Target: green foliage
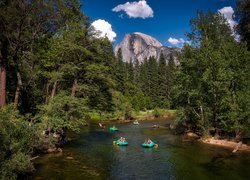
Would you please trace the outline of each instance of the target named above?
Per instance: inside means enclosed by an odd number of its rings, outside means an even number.
[[[0,175],[1,179],[14,179],[20,174],[27,172],[33,172],[33,167],[30,161],[30,156],[29,156],[32,151],[32,147],[36,139],[35,129],[29,125],[29,123],[24,120],[22,116],[19,115],[17,111],[13,110],[13,106],[11,105],[5,107],[0,110],[0,138],[1,142],[0,151]]]
[[[17,179],[18,175],[23,175],[26,173],[30,173],[34,171],[34,168],[30,160],[30,156],[26,155],[25,154],[21,152],[17,152],[10,158],[9,159],[4,161],[1,166],[0,178],[3,179]]]
[[[191,25],[191,33],[187,34],[190,39],[191,40],[193,45],[197,46],[201,44],[204,40],[212,40],[215,44],[217,43],[219,44],[229,40],[233,40],[233,35],[230,28],[228,23],[224,16],[218,13],[214,13],[210,11],[206,13],[199,11],[196,18],[195,18],[190,21]]]
[[[152,112],[155,117],[159,117],[163,115],[163,113],[160,108],[156,108],[158,107],[154,108],[153,112]]]
[[[150,97],[152,105],[151,108],[157,106],[157,102],[158,98],[157,96],[158,84],[158,65],[156,59],[154,57],[150,57],[147,62],[146,65],[146,69],[147,71],[146,76],[145,80],[146,79],[144,86],[145,88],[143,89],[145,94],[146,94]]]
[[[129,95],[127,93],[128,98],[131,103],[133,108],[137,111],[142,110],[146,108],[146,109],[150,109],[150,103],[151,105],[150,97],[146,96],[142,91],[142,90],[137,87],[134,92],[135,93],[133,93]]]
[[[158,68],[158,84],[157,82],[158,88],[158,94],[157,94],[159,101],[159,103],[157,103],[159,107],[165,107],[169,108],[169,85],[170,87],[169,81],[169,77],[170,71],[168,71],[168,66],[166,62],[166,60],[163,55],[162,53],[160,56]]]
[[[63,129],[66,129],[74,131],[78,131],[80,130],[80,126],[85,124],[85,115],[87,114],[88,110],[86,106],[86,100],[82,99],[83,98],[78,98],[67,95],[64,93],[60,93],[51,100],[48,105],[43,105],[40,107],[40,111],[38,115],[38,119],[40,119],[44,128],[45,129],[50,130],[54,130],[52,131],[57,132]]]
[[[1,146],[5,151],[10,150],[14,152],[19,151],[26,153],[30,153],[32,149],[30,148],[33,140],[34,134],[33,128],[24,120],[22,116],[20,116],[16,110],[13,110],[13,107],[14,106],[10,105],[0,110],[0,117],[1,125],[0,123],[1,133],[1,137],[3,137],[3,146]]]
[[[133,63],[130,59],[129,63],[123,62],[121,49],[119,49],[117,55],[117,59],[115,67],[116,90],[122,93],[129,100],[132,107],[134,109],[137,111],[147,109],[152,109],[156,107],[167,108],[173,106],[172,99],[172,89],[174,82],[174,76],[176,69],[174,59],[172,55],[167,60],[162,53],[158,62],[155,57],[151,57],[147,59],[140,63],[135,59]]]
[[[241,41],[243,41],[247,43],[248,50],[250,50],[250,1],[248,0],[239,0],[237,1],[236,14],[236,18],[238,22],[237,28],[236,29],[237,31],[240,35]]]
[[[131,104],[128,99],[129,98],[127,98],[121,93],[117,91],[114,91],[112,94],[113,97],[112,97],[116,113],[120,114],[120,116],[125,118],[126,119],[130,118],[132,114],[131,115],[132,111],[132,107]]]
[[[208,14],[200,13],[196,19],[192,21],[193,31],[190,35],[193,41],[195,46],[186,45],[180,57],[180,66],[177,73],[178,84],[177,82],[174,89],[175,93],[175,102],[182,110],[182,119],[189,129],[202,132],[206,134],[210,131],[217,134],[219,133],[222,135],[235,133],[238,137],[243,131],[249,131],[249,110],[248,108],[249,98],[242,99],[243,95],[249,97],[249,53],[244,45],[239,44],[232,38],[229,26],[224,22],[223,18],[218,14],[214,15],[209,12]]]
[[[119,49],[117,55],[115,66],[115,78],[117,86],[116,89],[121,92],[124,93],[125,93],[126,85],[125,87],[126,75],[126,65],[123,61],[122,57],[122,53],[121,49]]]

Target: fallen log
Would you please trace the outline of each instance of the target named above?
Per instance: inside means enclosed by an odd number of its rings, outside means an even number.
[[[36,157],[32,157],[30,160],[32,161],[40,157],[38,156],[34,156]]]

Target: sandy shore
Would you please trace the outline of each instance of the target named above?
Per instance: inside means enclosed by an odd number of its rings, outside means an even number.
[[[227,140],[223,140],[212,138],[205,138],[207,139],[202,139],[201,141],[207,144],[217,145],[220,146],[227,147],[232,149],[232,152],[243,151],[245,151],[250,152],[250,146],[247,145],[242,143],[240,140],[240,142],[236,142]]]

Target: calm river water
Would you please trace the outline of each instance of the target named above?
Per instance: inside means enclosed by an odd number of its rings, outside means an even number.
[[[231,152],[232,150],[205,144],[195,141],[189,141],[179,136],[173,135],[168,128],[168,121],[144,121],[138,126],[131,123],[127,124],[117,124],[119,132],[110,132],[107,130],[102,130],[95,124],[86,127],[81,134],[75,136],[63,149],[63,153],[55,154],[50,154],[42,156],[35,161],[35,166],[37,170],[32,179],[56,179],[76,180],[101,179],[112,179],[116,180],[123,179],[136,179],[169,180],[167,179],[176,180],[195,179],[199,180],[214,179],[222,180],[250,179],[250,154],[240,152],[233,154]],[[145,149],[140,146],[148,136],[160,146],[156,149]],[[113,146],[112,142],[122,136],[127,139],[129,146],[123,147]],[[160,128],[156,129],[150,128],[154,124],[160,124]],[[69,156],[74,159],[68,159]]]

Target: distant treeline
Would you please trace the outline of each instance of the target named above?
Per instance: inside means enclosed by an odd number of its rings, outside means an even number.
[[[165,58],[162,53],[158,62],[155,57],[150,57],[142,62],[140,63],[136,58],[133,63],[131,59],[128,63],[128,61],[122,59],[122,53],[120,48],[117,54],[117,66],[115,72],[115,78],[117,85],[117,91],[119,91],[121,95],[125,96],[132,109],[137,110],[153,109],[157,107],[160,108],[170,108],[174,107],[172,99],[172,91],[176,69],[175,61],[173,56],[171,55],[167,58]]]

